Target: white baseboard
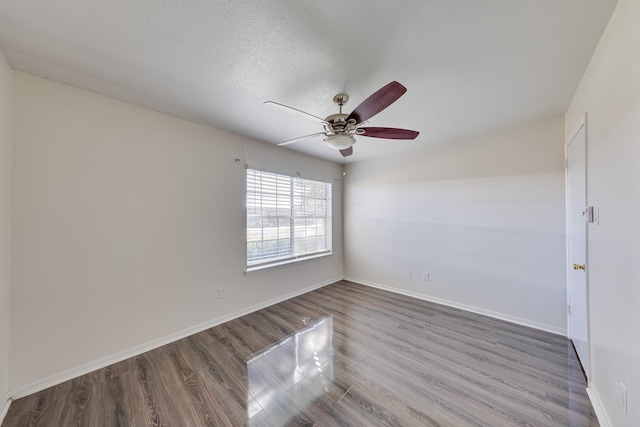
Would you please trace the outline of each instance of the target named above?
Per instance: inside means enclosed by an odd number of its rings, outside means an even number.
[[[111,355],[42,379],[18,388],[9,393],[9,397],[14,400],[43,390],[53,386],[135,356],[208,329],[234,319],[278,303],[342,280],[344,277],[337,277],[281,296],[244,309],[203,323],[166,336]]]
[[[261,303],[247,308],[203,323],[169,335],[128,349],[42,379],[18,388],[8,394],[9,398],[14,400],[37,392],[80,376],[135,356],[197,333],[231,320],[339,281],[346,280],[384,290],[476,313],[545,331],[560,335],[566,336],[566,330],[552,326],[512,316],[446,300],[427,296],[422,294],[406,291],[389,286],[357,278],[344,276],[325,281]],[[8,411],[9,404],[7,403],[4,408],[4,412]]]
[[[599,423],[601,427],[612,427],[612,424],[609,419],[596,390],[587,386],[586,390],[597,417]]]
[[[463,304],[418,293],[407,291],[390,286],[352,277],[345,276],[344,279],[350,281],[360,284],[412,297],[459,309],[484,315],[490,317],[525,326],[563,336],[567,337],[567,331],[566,329],[510,315]]]
[[[4,419],[7,414],[12,401],[10,398],[6,398],[1,402],[2,406],[0,408],[0,425],[3,423]]]

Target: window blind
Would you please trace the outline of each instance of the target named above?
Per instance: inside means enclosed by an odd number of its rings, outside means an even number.
[[[252,169],[247,169],[246,195],[247,209],[247,269],[258,268],[331,252],[331,184],[323,182]]]

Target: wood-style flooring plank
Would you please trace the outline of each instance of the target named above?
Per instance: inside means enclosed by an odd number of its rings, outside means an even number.
[[[571,343],[564,337],[464,311],[349,282],[341,281],[239,318],[13,402],[1,427],[48,426],[355,426],[561,426],[576,425],[591,427],[599,425],[585,391],[586,383]]]

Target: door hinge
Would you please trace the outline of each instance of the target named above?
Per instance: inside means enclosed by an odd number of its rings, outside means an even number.
[[[594,223],[595,221],[595,211],[593,206],[586,206],[584,211],[582,213],[586,223]]]
[[[568,315],[571,315],[571,306],[569,305],[567,305],[567,311]]]

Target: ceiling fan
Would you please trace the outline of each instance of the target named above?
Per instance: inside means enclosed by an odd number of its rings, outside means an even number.
[[[292,139],[278,144],[280,146],[292,144],[306,139],[324,135],[324,142],[330,147],[339,151],[345,157],[352,155],[356,135],[378,138],[404,140],[415,139],[420,132],[411,130],[383,127],[361,127],[367,120],[385,109],[402,96],[408,90],[402,84],[393,81],[371,95],[360,104],[349,114],[343,114],[342,109],[349,99],[347,94],[339,94],[333,97],[333,101],[339,108],[339,113],[328,116],[324,119],[291,107],[268,100],[264,103],[296,113],[323,125],[324,131]]]

